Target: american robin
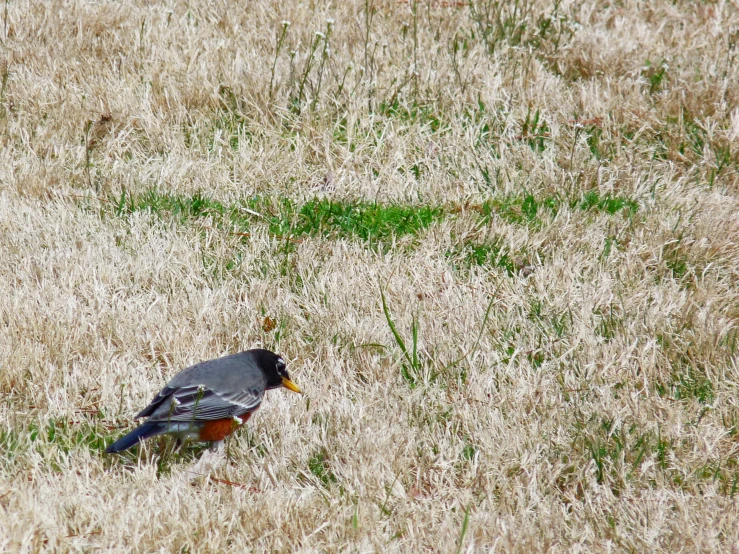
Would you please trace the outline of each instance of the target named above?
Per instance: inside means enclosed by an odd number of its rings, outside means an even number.
[[[224,439],[242,425],[260,405],[266,390],[281,387],[300,393],[300,389],[290,380],[284,359],[271,351],[263,349],[254,349],[220,358],[199,363],[180,372],[164,387],[147,407],[138,414],[136,418],[148,418],[144,423],[109,446],[105,453],[121,452],[150,437],[163,434],[175,435],[179,439],[191,439],[211,442],[211,446],[219,446]]]

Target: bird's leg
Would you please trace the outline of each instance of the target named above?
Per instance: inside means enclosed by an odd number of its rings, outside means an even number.
[[[211,441],[210,444],[210,451],[215,452],[219,452],[223,450],[224,442],[224,440],[218,440],[216,441]]]

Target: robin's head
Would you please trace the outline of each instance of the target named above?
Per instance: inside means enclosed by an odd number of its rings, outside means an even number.
[[[272,389],[282,387],[298,393],[302,393],[299,387],[291,381],[287,370],[285,360],[280,356],[268,350],[254,350],[258,365],[265,375],[267,383],[267,389]]]

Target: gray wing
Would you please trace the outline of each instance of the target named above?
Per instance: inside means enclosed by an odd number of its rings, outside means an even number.
[[[165,387],[157,396],[148,407],[138,414],[136,418],[147,417],[154,421],[182,421],[215,420],[238,416],[253,411],[258,408],[265,392],[258,387],[249,388],[245,390],[232,392],[217,392],[203,385],[190,385],[181,387]]]

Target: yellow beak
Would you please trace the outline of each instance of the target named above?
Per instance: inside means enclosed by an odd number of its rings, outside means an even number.
[[[282,379],[282,386],[294,392],[303,394],[302,393],[302,392],[298,386],[290,380],[284,377]]]

